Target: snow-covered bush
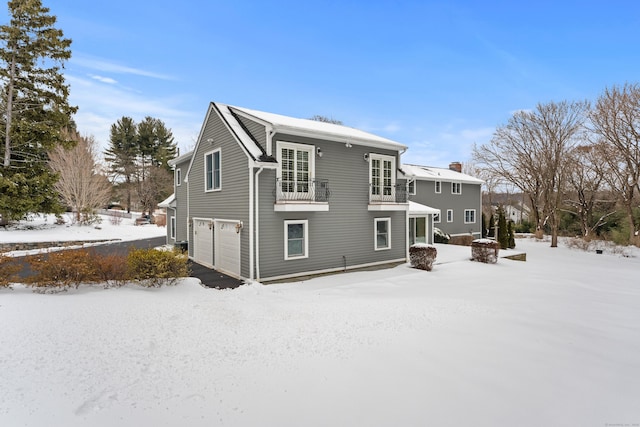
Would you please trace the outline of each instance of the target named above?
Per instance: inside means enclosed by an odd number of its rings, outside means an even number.
[[[20,271],[21,267],[15,262],[14,258],[1,254],[0,255],[0,287],[9,287],[11,282],[14,280],[16,274]]]
[[[438,228],[434,228],[434,243],[441,243],[448,244],[451,237],[448,234],[443,232],[442,230]]]
[[[437,250],[434,246],[426,244],[415,244],[409,247],[410,262],[412,267],[422,269],[427,271],[431,271],[435,260],[437,255]]]
[[[472,260],[481,262],[486,263],[496,263],[498,259],[500,244],[496,241],[489,239],[475,239],[471,244]]]
[[[189,277],[188,260],[187,256],[179,251],[165,251],[153,249],[137,249],[131,251],[128,255],[127,259],[128,273],[129,278],[138,281],[141,285],[149,287],[159,287],[164,284],[169,285],[175,284],[179,277]]]

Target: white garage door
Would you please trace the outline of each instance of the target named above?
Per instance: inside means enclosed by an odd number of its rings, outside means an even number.
[[[208,219],[193,219],[194,237],[194,244],[193,257],[195,262],[209,267],[213,267],[213,232],[212,228],[213,222]]]
[[[240,277],[240,234],[239,221],[223,220],[215,220],[215,233],[216,250],[215,253],[215,269],[236,277]]]

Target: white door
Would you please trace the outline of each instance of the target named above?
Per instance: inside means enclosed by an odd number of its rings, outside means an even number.
[[[213,222],[208,219],[193,219],[194,239],[194,244],[193,257],[195,262],[209,267],[213,267],[213,229],[212,231]]]
[[[240,240],[241,222],[229,220],[215,220],[215,240],[216,244],[215,259],[215,269],[235,277],[240,277]]]

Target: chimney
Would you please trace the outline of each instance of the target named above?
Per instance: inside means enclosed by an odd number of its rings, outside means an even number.
[[[451,170],[460,173],[462,172],[462,163],[460,162],[452,162],[451,164],[450,162],[449,169]]]

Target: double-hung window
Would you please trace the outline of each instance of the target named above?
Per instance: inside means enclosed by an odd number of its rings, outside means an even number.
[[[451,193],[453,194],[457,194],[457,195],[461,194],[461,183],[459,182],[452,182],[451,185]]]
[[[308,258],[308,220],[288,220],[284,222],[284,248],[285,260]]]
[[[313,195],[314,163],[314,147],[309,145],[282,142],[278,142],[279,181],[278,190],[281,197],[286,199],[291,198],[295,200],[302,200],[311,199]]]
[[[436,194],[440,194],[441,192],[441,181],[435,181],[435,192]]]
[[[391,235],[390,237],[391,219],[389,218],[376,218],[374,222],[374,250],[385,250],[391,248]]]
[[[465,209],[464,214],[464,223],[467,224],[472,224],[476,222],[476,213],[475,209]]]
[[[371,193],[370,191],[371,200],[378,201],[384,201],[395,202],[395,158],[396,157],[376,154],[370,154],[370,177]]]
[[[170,237],[175,240],[176,236],[176,218],[177,217],[173,216],[170,219]]]
[[[453,215],[453,211],[452,209],[448,209],[447,212],[447,221],[448,223],[453,222],[454,218]]]
[[[221,189],[221,153],[220,148],[211,152],[205,154],[205,191],[215,191]]]
[[[175,171],[175,184],[176,186],[180,186],[182,181],[181,173],[181,169],[179,168],[178,167]]]

